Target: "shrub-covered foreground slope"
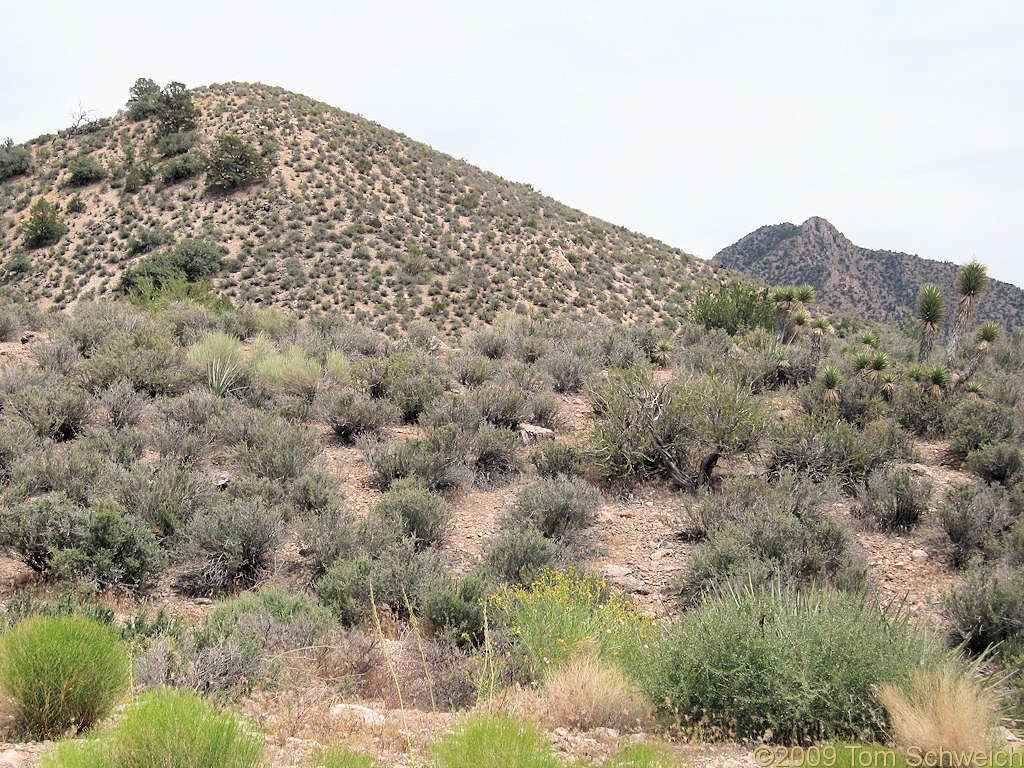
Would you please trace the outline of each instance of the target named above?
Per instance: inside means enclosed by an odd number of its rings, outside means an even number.
[[[544,316],[565,310],[656,323],[682,318],[695,286],[720,279],[718,269],[664,244],[573,210],[523,184],[511,183],[355,115],[280,89],[256,84],[231,83],[170,93],[174,104],[191,101],[196,111],[169,121],[137,93],[127,112],[0,151],[0,250],[6,289],[61,308],[86,296],[111,294],[119,286],[122,273],[141,259],[169,251],[174,243],[197,239],[216,248],[224,260],[211,279],[232,300],[279,306],[305,314],[316,307],[384,328],[424,317],[449,331],[492,320],[504,310]]]
[[[1000,739],[989,672],[1019,668],[1024,617],[1020,599],[1024,501],[1020,486],[1024,354],[1019,334],[966,338],[951,371],[932,358],[918,364],[919,343],[881,327],[852,336],[834,333],[825,317],[808,324],[814,297],[795,290],[773,331],[757,307],[735,335],[684,320],[673,330],[596,321],[510,319],[443,344],[436,328],[415,325],[400,341],[327,312],[307,318],[205,298],[81,301],[66,314],[6,301],[0,308],[0,542],[5,552],[0,680],[15,706],[5,727],[18,755],[39,752],[38,736],[74,739],[44,758],[52,766],[145,764],[180,739],[180,753],[221,765],[224,739],[241,739],[253,765],[403,764],[456,765],[558,765],[569,755],[607,765],[674,765],[705,748],[676,741],[826,743],[836,739],[986,749]],[[132,659],[132,689],[96,686],[94,693],[129,706],[100,723],[67,694],[44,730],[18,714],[17,704],[52,690],[76,691],[52,659],[82,635],[99,645],[82,658]],[[713,747],[720,759],[740,748]]]

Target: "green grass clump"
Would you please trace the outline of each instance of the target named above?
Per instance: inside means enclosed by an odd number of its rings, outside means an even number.
[[[431,752],[438,768],[560,768],[562,763],[552,752],[543,732],[532,724],[502,716],[480,715],[467,720],[461,727],[446,735],[433,745]]]
[[[315,756],[310,764],[311,768],[383,768],[383,763],[370,755],[341,745],[335,745],[328,750],[321,752]]]
[[[217,708],[195,693],[164,689],[145,694],[125,715],[123,719],[103,733],[97,741],[65,742],[42,760],[42,768],[174,768],[249,768],[261,765],[265,739],[242,718],[231,711]]]
[[[656,707],[694,725],[701,724],[713,735],[761,740],[769,730],[774,741],[800,743],[832,738],[884,738],[887,725],[886,715],[874,692],[882,683],[908,681],[914,672],[943,661],[946,652],[924,634],[909,627],[902,617],[884,611],[864,597],[823,589],[797,591],[783,588],[759,589],[748,585],[745,589],[722,592],[675,621],[637,669],[647,694]]]
[[[87,729],[107,715],[129,685],[130,665],[128,654],[113,630],[87,618],[72,616],[28,618],[9,630],[0,642],[0,686],[11,701],[18,723],[31,738],[53,738],[74,729],[80,731]]]

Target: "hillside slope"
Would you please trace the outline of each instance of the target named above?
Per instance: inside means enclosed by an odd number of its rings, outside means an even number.
[[[5,291],[63,307],[84,295],[106,295],[116,290],[118,275],[152,245],[157,253],[167,242],[200,237],[222,248],[226,258],[213,283],[237,301],[271,304],[304,313],[315,307],[386,325],[427,318],[448,331],[491,320],[502,310],[544,315],[571,308],[615,319],[656,321],[681,316],[694,285],[717,278],[718,268],[679,250],[571,209],[523,184],[511,183],[350,113],[277,88],[233,82],[189,91],[200,113],[192,150],[179,156],[167,155],[152,118],[131,122],[125,114],[26,143],[32,168],[0,185],[0,253]],[[268,154],[273,164],[267,181],[224,195],[210,194],[203,172],[175,182],[173,163],[209,153],[222,133],[234,134]],[[22,225],[40,196],[56,204],[69,231],[52,246],[27,249]],[[70,167],[82,156],[104,177],[75,187]]]
[[[726,267],[752,273],[771,284],[810,284],[815,287],[819,300],[828,305],[853,312],[867,319],[882,323],[903,324],[915,306],[920,285],[935,282],[943,288],[948,301],[952,300],[958,265],[930,260],[909,254],[867,249],[855,245],[825,219],[813,217],[799,226],[788,223],[761,227],[713,257]],[[977,316],[981,319],[993,319],[1007,327],[1024,324],[1024,289],[992,279]]]

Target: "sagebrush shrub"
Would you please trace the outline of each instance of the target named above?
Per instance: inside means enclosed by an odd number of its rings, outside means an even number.
[[[454,515],[452,507],[444,499],[428,490],[416,479],[406,479],[394,483],[375,506],[372,513],[380,518],[393,522],[404,535],[413,539],[417,550],[442,546],[448,539]]]
[[[965,567],[975,555],[987,544],[996,542],[1012,525],[1017,515],[1011,507],[1008,495],[997,487],[983,487],[960,483],[950,488],[939,508],[939,522],[952,544],[954,566],[958,568]]]
[[[545,568],[558,569],[566,567],[571,559],[565,545],[547,537],[532,525],[504,527],[483,551],[483,569],[488,576],[500,583],[517,584],[526,583]]]
[[[261,500],[253,498],[226,502],[196,516],[184,527],[177,553],[185,561],[185,571],[180,578],[180,586],[191,594],[207,594],[222,591],[233,586],[250,587],[266,569],[280,540],[281,530],[281,517],[278,511],[270,508]]]
[[[1024,632],[1024,573],[1018,568],[978,567],[969,572],[962,586],[953,590],[946,598],[944,606],[951,625],[953,636],[957,642],[964,643],[971,652],[981,654],[996,644],[1010,639]]]
[[[870,520],[880,527],[887,530],[906,530],[915,526],[929,507],[932,491],[932,483],[926,478],[915,478],[909,469],[881,471],[872,474],[862,495],[860,507],[856,510],[857,514]]]
[[[944,424],[946,433],[950,439],[950,451],[963,458],[986,443],[1001,441],[1011,437],[1013,420],[1011,409],[999,404],[986,402],[976,398],[965,398],[946,415]]]
[[[386,425],[398,420],[399,409],[389,401],[381,399],[374,399],[357,390],[349,388],[336,388],[321,394],[320,408],[325,420],[334,432],[346,444],[353,443],[357,437],[368,433],[372,434],[381,431]]]
[[[521,490],[510,512],[511,519],[533,525],[547,537],[563,539],[574,536],[593,523],[602,501],[598,490],[580,478],[560,476],[549,479],[543,479]]]
[[[1003,442],[993,442],[982,446],[970,452],[964,462],[964,468],[975,474],[987,483],[997,483],[1008,486],[1018,474],[1024,464],[1020,448],[1015,445]]]
[[[79,731],[86,730],[105,717],[128,688],[130,671],[128,654],[111,628],[82,617],[30,617],[7,631],[0,641],[0,687],[11,701],[19,725],[33,739],[46,739],[60,736],[72,729]]]
[[[716,734],[789,743],[807,743],[828,739],[885,738],[889,722],[874,693],[877,686],[908,681],[915,672],[944,661],[946,651],[906,623],[904,618],[882,609],[864,597],[820,588],[798,593],[788,589],[752,587],[725,592],[674,620],[636,668],[648,696],[658,709]]]
[[[388,446],[370,443],[364,447],[364,453],[372,471],[372,484],[385,492],[395,481],[403,478],[414,477],[420,480],[431,490],[441,490],[462,486],[468,482],[469,472],[466,463],[470,447],[470,436],[453,424],[443,426],[426,428],[424,438],[413,438]]]
[[[475,436],[470,459],[470,466],[477,484],[483,487],[492,487],[500,484],[519,472],[520,468],[519,452],[522,444],[520,436],[515,432],[506,428],[496,428],[486,423]]]
[[[72,439],[84,430],[92,411],[93,402],[84,391],[59,378],[52,378],[38,385],[23,388],[9,396],[6,404],[10,411],[19,416],[34,429],[38,436],[50,438],[57,441],[64,441]]]
[[[174,462],[160,461],[152,465],[134,465],[117,485],[116,496],[125,509],[147,523],[151,530],[165,537],[171,537],[198,512],[208,508],[212,500],[213,486],[205,476],[190,468],[181,466]]]
[[[239,467],[255,476],[278,481],[292,480],[300,476],[321,453],[320,448],[303,427],[290,425],[282,420],[268,420],[257,426],[253,434],[246,437],[237,452]]]
[[[571,444],[549,441],[531,450],[528,455],[528,459],[535,467],[539,475],[544,478],[551,478],[561,475],[573,477],[583,477],[585,468],[583,452]]]

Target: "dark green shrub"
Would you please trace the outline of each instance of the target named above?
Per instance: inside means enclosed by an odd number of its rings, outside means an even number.
[[[1011,481],[1020,471],[1023,463],[1021,451],[1017,446],[1003,442],[985,444],[968,454],[964,462],[964,468],[978,476],[987,483],[999,483],[1003,485],[1009,485]]]
[[[849,537],[838,523],[831,518],[812,515],[798,516],[780,508],[768,508],[755,514],[748,514],[733,522],[720,523],[708,532],[708,539],[693,550],[687,569],[674,585],[685,602],[693,606],[724,584],[742,585],[748,583],[760,584],[777,582],[788,588],[799,590],[827,584],[846,590],[855,591],[863,588],[866,580],[866,564],[853,553]]]
[[[520,436],[515,432],[506,428],[496,428],[486,423],[474,437],[470,461],[470,467],[473,473],[475,482],[479,487],[494,487],[506,481],[520,471],[519,451],[522,444]]]
[[[168,251],[147,256],[137,262],[134,266],[122,273],[118,289],[122,294],[129,294],[147,287],[158,289],[175,279],[182,279],[189,283],[194,283],[214,275],[221,268],[222,254],[220,249],[208,242],[197,238],[183,241]]]
[[[189,131],[183,131],[162,136],[157,142],[156,148],[159,154],[165,158],[176,157],[184,154],[195,148],[199,142],[199,137],[195,132]]]
[[[70,161],[68,165],[69,175],[68,183],[72,186],[80,187],[95,183],[106,177],[107,171],[97,159],[89,155],[79,155]]]
[[[42,247],[57,242],[68,230],[67,225],[60,219],[57,207],[44,198],[40,198],[31,208],[29,218],[23,226],[23,241],[26,248],[32,249]]]
[[[558,569],[566,566],[571,559],[565,546],[560,541],[549,539],[533,526],[503,528],[485,550],[483,557],[483,571],[488,577],[500,582],[512,584],[524,584],[545,568]]]
[[[263,764],[264,738],[249,722],[230,710],[218,708],[195,693],[167,688],[144,694],[125,714],[123,718],[101,734],[99,740],[63,742],[43,759],[43,768],[137,768],[143,766],[160,766],[164,768],[257,768]]]
[[[195,130],[199,113],[192,100],[191,95],[185,85],[176,81],[170,83],[162,89],[156,114],[157,124],[157,134],[161,137],[176,133]]]
[[[208,594],[222,591],[234,586],[247,587],[255,583],[266,569],[280,540],[281,532],[281,517],[279,512],[270,508],[259,499],[240,499],[223,503],[206,512],[198,514],[184,527],[178,550],[179,557],[185,562],[185,571],[179,581],[179,587],[191,594]]]
[[[939,522],[952,544],[954,567],[964,568],[982,548],[993,549],[1000,538],[1012,525],[1019,513],[1011,507],[1007,493],[997,487],[981,487],[969,484],[955,484],[948,492],[939,509]]]
[[[139,121],[158,114],[160,106],[160,88],[154,81],[148,78],[138,78],[129,90],[130,96],[126,104],[126,112],[129,119],[133,121]]]
[[[76,214],[85,212],[87,209],[85,202],[81,200],[78,196],[74,196],[67,204],[66,209],[69,214]]]
[[[768,289],[742,285],[735,281],[731,281],[727,284],[723,283],[713,289],[705,286],[695,296],[689,310],[691,320],[709,330],[719,328],[724,330],[731,336],[736,335],[739,331],[757,328],[772,329],[774,325],[775,311]]]
[[[947,414],[945,421],[945,430],[951,441],[949,450],[962,458],[987,443],[1006,440],[1012,436],[1013,415],[1011,409],[1001,405],[987,402],[973,398],[965,398]]]
[[[164,185],[170,186],[200,175],[205,171],[207,164],[207,158],[204,153],[197,151],[190,151],[185,154],[179,156],[160,165],[158,170],[162,181]]]
[[[550,441],[542,444],[529,452],[528,459],[535,467],[539,475],[543,478],[551,478],[561,475],[573,477],[582,477],[585,470],[583,453],[576,447],[566,443]]]
[[[92,581],[102,586],[111,585],[131,588],[145,586],[164,567],[165,559],[151,532],[114,502],[101,500],[91,507],[81,507],[61,493],[51,493],[17,505],[0,520],[0,534],[4,543],[28,566],[39,573]]]
[[[71,730],[83,731],[105,718],[128,688],[130,668],[128,655],[112,629],[86,618],[66,616],[29,618],[7,631],[0,642],[0,687],[11,701],[18,724],[32,739],[47,739],[59,737]]]
[[[530,524],[547,537],[560,539],[571,538],[593,523],[601,503],[600,493],[583,479],[562,476],[549,479],[543,479],[521,490],[510,512],[510,519]]]
[[[978,567],[970,572],[962,585],[954,590],[947,596],[944,606],[956,642],[965,644],[967,649],[974,653],[983,653],[996,644],[1010,639],[1024,631],[1024,573],[1018,569],[1011,569]]]
[[[883,683],[908,681],[916,671],[940,662],[946,653],[904,622],[902,617],[883,610],[862,596],[819,589],[797,592],[776,588],[727,591],[678,618],[644,656],[638,670],[647,694],[658,709],[721,736],[804,744],[830,739],[885,738],[889,723],[873,691]]]
[[[211,151],[207,168],[207,182],[210,189],[221,192],[228,192],[265,181],[269,176],[270,165],[257,151],[237,136],[223,134],[218,136],[215,148]]]
[[[32,161],[30,150],[23,145],[14,145],[12,138],[7,138],[0,146],[0,183],[4,182],[11,178],[27,173],[31,169]]]
[[[859,516],[867,518],[880,527],[887,530],[907,530],[916,526],[924,513],[928,510],[932,493],[932,483],[926,478],[916,479],[909,469],[892,470],[875,472],[871,475],[861,496],[861,506],[855,511]]]
[[[320,408],[327,423],[345,444],[352,444],[357,437],[367,433],[372,434],[379,432],[388,424],[397,420],[399,413],[397,407],[385,400],[371,398],[358,390],[346,388],[328,390],[321,394]]]
[[[453,519],[453,508],[443,499],[427,490],[418,480],[410,478],[395,482],[374,507],[372,514],[393,523],[404,536],[413,539],[417,551],[429,548],[442,546],[448,539]]]

